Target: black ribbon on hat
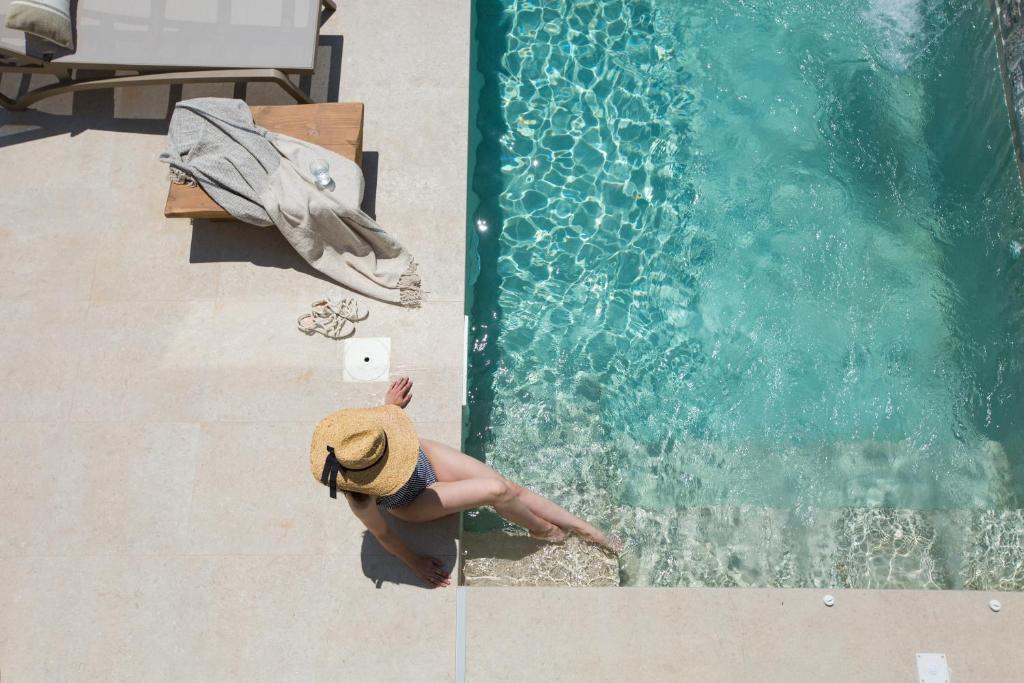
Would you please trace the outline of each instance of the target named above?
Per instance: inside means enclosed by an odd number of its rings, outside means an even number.
[[[368,470],[378,464],[379,460],[364,468],[350,468],[346,467],[338,461],[333,447],[327,445],[327,450],[328,454],[325,460],[324,466],[320,480],[324,484],[329,486],[331,499],[336,499],[337,495],[337,476],[340,471],[355,472]]]

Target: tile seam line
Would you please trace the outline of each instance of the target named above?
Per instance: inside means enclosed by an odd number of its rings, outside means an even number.
[[[466,598],[467,594],[465,586],[456,586],[456,593],[455,656],[455,683],[465,683],[466,647]]]

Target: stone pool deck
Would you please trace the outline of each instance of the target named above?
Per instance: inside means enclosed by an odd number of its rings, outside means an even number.
[[[945,653],[952,683],[1005,683],[1022,680],[1024,653],[1019,645],[1024,629],[1024,594],[1001,594],[1002,611],[994,614],[988,607],[989,594],[951,591],[834,591],[835,605],[829,609],[822,602],[823,591],[759,589],[521,588],[466,589],[466,681],[521,681],[575,682],[680,681],[703,683],[918,683],[916,653]]]
[[[449,680],[454,676],[455,591],[425,591],[405,568],[363,535],[358,521],[308,472],[308,444],[313,424],[332,409],[380,402],[384,384],[342,384],[341,344],[296,332],[295,320],[314,300],[343,291],[310,273],[275,229],[162,218],[168,174],[156,157],[163,148],[170,88],[93,92],[47,101],[36,111],[0,114],[0,610],[0,681],[155,681],[302,680]],[[428,292],[424,308],[410,312],[374,302],[357,335],[391,337],[391,375],[409,374],[416,383],[410,414],[422,435],[456,444],[461,440],[470,4],[465,0],[438,0],[422,12],[399,0],[345,0],[323,29],[313,94],[366,103],[367,208],[417,256]],[[417,547],[456,562],[456,519],[413,537]],[[249,88],[252,104],[292,103],[269,85]],[[232,86],[184,87],[183,96],[232,96]],[[6,75],[0,83],[5,92],[18,87],[18,79]]]
[[[326,411],[379,401],[382,385],[341,383],[341,346],[297,334],[293,321],[312,300],[340,290],[310,273],[273,229],[162,219],[167,174],[155,158],[162,148],[170,89],[85,94],[47,102],[36,112],[0,114],[0,453],[0,681],[305,681],[309,680],[440,681],[913,681],[916,652],[946,652],[955,683],[1021,680],[1024,602],[1019,594],[1002,595],[1003,611],[993,614],[983,593],[836,591],[837,606],[824,608],[820,591],[713,589],[423,589],[405,569],[361,533],[358,522],[309,477],[306,448],[312,426]],[[369,209],[418,256],[430,294],[424,309],[406,312],[375,304],[358,334],[392,338],[392,374],[410,374],[417,383],[411,415],[423,435],[454,443],[461,439],[469,24],[469,0],[437,0],[425,11],[400,0],[344,0],[325,28],[324,66],[313,79],[314,91],[365,102]],[[455,562],[457,525],[452,519],[407,538],[418,547]],[[272,87],[253,86],[250,103],[287,103]],[[231,95],[230,87],[184,88],[184,96]]]

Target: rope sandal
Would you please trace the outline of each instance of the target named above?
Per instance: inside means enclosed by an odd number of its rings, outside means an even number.
[[[361,321],[367,318],[369,313],[365,306],[354,298],[333,300],[325,299],[313,303],[312,308],[314,315],[326,318],[336,316],[355,322]]]
[[[313,313],[308,313],[298,317],[297,326],[300,331],[310,336],[314,334],[321,334],[328,338],[337,340],[347,338],[355,332],[355,326],[347,319],[336,316],[329,318],[321,317]]]

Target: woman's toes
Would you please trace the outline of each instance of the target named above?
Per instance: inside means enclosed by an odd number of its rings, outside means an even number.
[[[588,542],[600,546],[617,555],[621,552],[623,545],[622,541],[615,536],[605,534],[596,529],[582,529],[576,530],[576,534],[584,540]]]
[[[612,535],[608,535],[607,541],[604,545],[608,550],[617,555],[622,553],[624,546],[623,541],[616,536]]]

